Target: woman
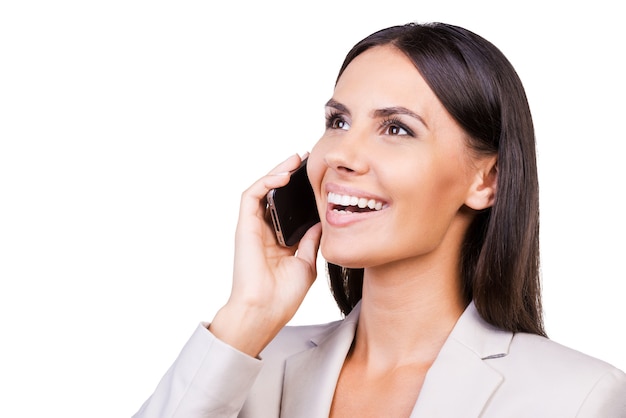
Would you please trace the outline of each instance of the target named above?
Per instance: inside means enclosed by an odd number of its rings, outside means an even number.
[[[538,195],[533,126],[523,87],[510,63],[491,43],[464,29],[446,24],[408,25],[383,29],[360,42],[349,52],[338,76],[333,96],[326,105],[326,131],[309,155],[308,171],[321,219],[293,249],[278,246],[266,218],[265,197],[269,190],[286,184],[301,158],[292,156],[250,187],[242,196],[236,241],[232,295],[208,326],[200,326],[137,417],[245,416],[250,417],[407,417],[626,417],[626,374],[611,366],[546,339],[542,322],[538,270]],[[318,246],[328,263],[333,293],[346,319],[321,326],[286,327],[314,280]]]

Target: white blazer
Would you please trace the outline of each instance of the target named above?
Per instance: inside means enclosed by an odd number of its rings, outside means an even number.
[[[458,321],[427,374],[417,401],[411,414],[411,418],[471,418],[564,417],[626,418],[626,374],[609,364],[558,344],[541,336],[499,330],[483,320],[471,303]],[[206,328],[205,324],[199,326],[153,393],[134,417],[139,418],[171,417],[184,418],[208,417],[301,418],[328,417],[338,377],[355,334],[360,309],[358,305],[344,320],[317,326],[285,327],[257,360],[239,352],[214,337]]]

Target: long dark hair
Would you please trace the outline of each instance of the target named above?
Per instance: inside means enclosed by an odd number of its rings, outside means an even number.
[[[337,79],[355,57],[374,46],[393,45],[409,57],[444,107],[469,136],[469,148],[480,154],[497,155],[497,190],[493,207],[476,214],[466,234],[461,252],[462,291],[467,304],[473,300],[480,315],[488,322],[504,330],[545,335],[542,317],[539,266],[539,199],[533,122],[523,86],[514,68],[500,50],[483,38],[461,27],[440,23],[410,24],[382,29],[367,37],[355,45],[345,58]],[[349,313],[362,297],[363,269],[348,269],[328,262],[327,267],[333,296],[343,314]]]

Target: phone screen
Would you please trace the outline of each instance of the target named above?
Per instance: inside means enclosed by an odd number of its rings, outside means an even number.
[[[315,225],[320,219],[317,211],[314,194],[306,172],[306,160],[304,160],[298,169],[291,174],[289,183],[282,187],[271,190],[268,194],[268,204],[270,211],[275,232],[279,243],[284,246],[291,246],[297,243],[311,226]]]

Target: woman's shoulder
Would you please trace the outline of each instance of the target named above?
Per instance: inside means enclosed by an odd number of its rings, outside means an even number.
[[[285,326],[267,347],[262,354],[264,358],[268,357],[282,359],[317,346],[321,344],[339,345],[350,344],[353,340],[360,311],[360,304],[357,304],[348,315],[341,319],[325,323],[313,325]]]
[[[323,339],[341,324],[343,320],[339,320],[331,322],[311,325],[291,325],[285,326],[265,349],[261,355],[265,360],[269,357],[285,357],[315,346],[317,341]]]
[[[515,333],[512,339],[509,353],[511,360],[529,366],[533,364],[540,365],[542,369],[547,370],[561,371],[570,370],[566,375],[572,375],[571,369],[574,368],[575,373],[596,375],[605,373],[614,370],[618,370],[614,366],[604,361],[545,337],[533,334],[525,333]]]
[[[626,374],[609,363],[544,337],[525,333],[517,333],[513,336],[507,355],[499,358],[488,360],[488,364],[503,376],[503,382],[498,392],[501,396],[494,398],[493,403],[505,400],[509,406],[532,410],[534,403],[540,403],[544,409],[551,406],[563,413],[564,409],[574,411],[581,416],[622,416],[626,411]],[[521,393],[528,395],[523,397],[517,396]]]
[[[513,333],[495,327],[484,320],[480,315],[472,303],[461,318],[452,334],[455,338],[474,350],[477,354],[491,366],[501,372],[510,379],[521,379],[529,381],[536,381],[540,376],[542,380],[549,379],[592,380],[607,373],[624,374],[610,364],[604,361],[545,337],[535,334],[521,332]]]

